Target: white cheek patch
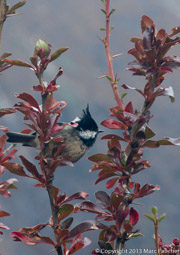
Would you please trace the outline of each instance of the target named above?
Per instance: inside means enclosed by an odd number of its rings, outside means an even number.
[[[71,121],[71,123],[75,123],[80,121],[81,119],[78,117],[75,118],[75,119]]]
[[[84,139],[94,139],[96,137],[97,133],[96,131],[92,131],[88,130],[86,131],[80,131],[79,133],[80,137],[82,137]]]

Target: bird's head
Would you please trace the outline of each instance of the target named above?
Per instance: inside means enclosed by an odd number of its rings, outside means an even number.
[[[97,137],[98,133],[103,132],[103,131],[98,129],[98,126],[94,119],[92,117],[89,110],[89,106],[87,106],[87,107],[84,111],[83,109],[83,114],[81,118],[76,118],[71,122],[79,133],[80,138],[82,139],[85,144],[89,147],[93,145]]]

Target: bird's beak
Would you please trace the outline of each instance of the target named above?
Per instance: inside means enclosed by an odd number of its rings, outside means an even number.
[[[98,133],[100,133],[104,132],[104,130],[98,130]]]

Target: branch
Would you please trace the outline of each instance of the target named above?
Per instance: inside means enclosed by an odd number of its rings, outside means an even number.
[[[159,251],[159,247],[158,240],[159,239],[158,234],[158,222],[157,218],[155,223],[154,223],[155,237],[154,239],[156,251],[156,255],[160,255]]]
[[[121,238],[117,237],[116,241],[116,245],[115,249],[116,251],[115,255],[121,255],[123,251],[123,243]]]
[[[115,77],[113,70],[113,59],[110,52],[110,14],[111,16],[110,7],[110,0],[106,0],[105,4],[106,20],[106,36],[104,40],[103,41],[105,47],[107,63],[108,71],[108,77],[109,75],[112,79],[111,85],[114,95],[115,101],[116,99],[117,104],[123,108],[123,103],[120,97],[118,88],[117,84],[117,80]]]
[[[56,239],[57,245],[56,250],[58,255],[63,255],[62,247],[58,245],[59,241],[58,237],[55,232],[58,227],[58,208],[56,204],[54,199],[53,184],[53,175],[51,176],[49,175],[50,169],[50,167],[44,160],[41,165],[43,169],[42,168],[42,172],[44,172],[46,180],[46,189],[48,193],[51,209],[52,214],[53,226],[54,234]],[[51,94],[43,94],[41,98],[42,98],[42,111],[46,111],[46,101],[49,95]],[[43,72],[41,72],[39,78],[40,85],[44,86],[43,76]],[[43,155],[43,147],[42,145],[41,152]],[[40,157],[43,158],[45,157]]]
[[[2,34],[3,26],[5,19],[5,15],[4,17],[5,13],[5,5],[4,0],[0,0],[0,51],[1,49],[1,44]]]
[[[55,204],[53,191],[52,186],[53,188],[53,183],[52,179],[49,179],[47,184],[46,187],[48,194],[51,207],[51,209],[53,220],[53,227],[54,231],[55,231],[58,226],[58,208]],[[58,255],[63,255],[62,247],[61,246],[57,246],[56,249]],[[58,241],[55,232],[54,233],[56,238],[56,241]],[[48,170],[47,168],[45,171],[45,173],[47,169]],[[48,173],[45,174],[48,175]],[[49,177],[47,176],[46,176],[47,178]]]

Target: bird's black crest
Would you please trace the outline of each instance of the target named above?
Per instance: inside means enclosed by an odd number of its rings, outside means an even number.
[[[83,110],[83,114],[81,119],[80,119],[78,128],[77,129],[81,130],[85,130],[98,131],[98,127],[95,121],[92,117],[89,110],[89,106],[88,104],[85,110]]]

